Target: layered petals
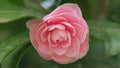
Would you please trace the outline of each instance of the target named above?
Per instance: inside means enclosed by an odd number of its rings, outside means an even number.
[[[67,51],[65,54],[67,57],[74,57],[78,55],[79,54],[80,44],[79,39],[77,37],[73,37],[75,38],[72,38],[72,42]]]
[[[41,20],[37,19],[32,20],[27,22],[27,26],[30,31],[30,39],[32,44],[35,48],[41,57],[47,60],[53,60],[57,62],[57,63],[64,64],[70,63],[82,58],[83,57],[87,54],[89,47],[88,40],[89,42],[89,37],[88,33],[89,31],[88,26],[86,22],[82,16],[81,10],[80,9],[77,4],[67,3],[65,4],[64,4],[55,9],[54,11],[47,15]]]

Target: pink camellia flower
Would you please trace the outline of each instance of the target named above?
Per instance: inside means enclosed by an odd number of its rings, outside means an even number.
[[[42,57],[47,60],[53,60],[57,62],[57,63],[64,64],[70,63],[82,58],[83,57],[85,56],[88,51],[89,47],[88,42],[88,34],[89,30],[87,25],[84,19],[83,19],[81,11],[77,4],[67,3],[65,4],[64,4],[55,9],[54,11],[47,15],[41,20],[37,19],[27,22],[27,26],[30,30],[30,39],[33,45],[37,51],[40,55]]]

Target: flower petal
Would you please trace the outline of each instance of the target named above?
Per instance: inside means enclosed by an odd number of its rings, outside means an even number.
[[[50,47],[51,51],[56,54],[59,55],[63,55],[67,50],[67,48],[64,48],[60,45],[59,45],[55,47]]]
[[[73,8],[72,8],[64,4],[65,5],[60,6],[57,8],[55,10],[45,17],[43,18],[45,19],[49,18],[47,17],[55,16],[62,13],[72,13],[76,15],[77,15],[76,9],[75,11]]]
[[[85,39],[88,32],[88,31],[83,28],[80,24],[74,23],[73,24],[76,29],[76,33],[77,31],[76,35],[80,41],[80,43],[84,43],[83,42]]]
[[[65,30],[65,27],[63,25],[59,24],[54,24],[56,25],[52,25],[51,29],[50,27],[48,31],[50,31],[56,29]]]
[[[42,52],[44,54],[51,54],[51,52],[49,46],[47,42],[43,42],[39,41],[39,46],[38,47],[40,52]]]
[[[69,7],[73,9],[74,9],[79,16],[82,16],[82,13],[78,5],[76,4],[67,3],[62,6],[66,7],[64,6]]]
[[[48,42],[50,47],[54,47],[58,46],[58,43],[56,43],[52,40],[51,39],[51,31],[48,35]]]
[[[62,47],[64,48],[68,48],[71,44],[71,37],[69,32],[67,31],[66,30],[67,34],[67,40],[61,43]]]
[[[67,29],[71,34],[72,36],[76,35],[76,32],[75,27],[70,24],[71,23],[65,22],[60,23],[62,24],[66,27],[66,31]]]
[[[47,60],[51,60],[52,59],[50,55],[49,54],[45,54],[43,53],[38,49],[36,49],[39,55],[43,58]]]
[[[88,43],[89,40],[88,33],[85,40],[81,45],[80,48],[79,52],[80,51],[79,53],[80,54],[75,57],[76,59],[76,60],[81,58],[85,56],[87,53],[89,49],[89,41]]]
[[[53,60],[57,62],[62,64],[66,64],[70,62],[71,60],[72,59],[63,55],[52,54],[51,56]]]
[[[79,54],[80,44],[79,39],[77,37],[73,37],[72,40],[72,42],[65,54],[67,57],[74,57],[78,55]]]
[[[33,19],[35,20],[31,20],[26,23],[27,28],[30,29],[34,26],[38,24],[42,24],[43,21],[38,19]]]
[[[44,22],[48,25],[54,25],[62,22],[66,22],[67,21],[64,17],[60,17],[56,15],[57,16],[52,16],[44,19]]]
[[[41,26],[41,23],[40,25],[36,25],[30,29],[30,40],[34,47],[37,48],[38,48],[38,43],[35,37],[37,32],[38,26]]]

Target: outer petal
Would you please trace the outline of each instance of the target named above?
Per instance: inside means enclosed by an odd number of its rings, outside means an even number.
[[[49,54],[45,54],[43,53],[38,49],[36,49],[39,55],[43,58],[47,60],[51,60],[52,59],[50,55]]]
[[[78,23],[82,26],[83,26],[84,29],[88,31],[88,26],[85,20],[83,19],[85,18],[80,18],[80,21]],[[76,23],[77,23],[77,22],[76,21]]]
[[[38,47],[39,51],[45,54],[51,54],[51,53],[48,43],[46,42],[39,41],[39,46]]]
[[[40,49],[39,51],[39,44],[37,40],[35,38],[37,31],[41,26],[41,31],[42,29],[41,25],[42,26],[43,25],[39,24],[37,25],[36,25],[30,29],[30,39],[33,45],[37,51],[44,59],[49,60],[52,58],[47,54],[42,53]]]
[[[79,39],[77,37],[73,37],[71,42],[72,42],[65,54],[67,57],[74,57],[78,55],[79,54],[80,44]]]
[[[82,26],[78,23],[79,24],[75,23],[71,24],[76,28],[76,33],[77,31],[76,35],[80,41],[80,43],[84,43],[82,42],[85,41],[86,36],[88,32],[89,31],[84,28],[82,27],[84,26]]]
[[[26,23],[27,28],[30,29],[34,26],[38,24],[42,24],[42,20],[38,19],[33,19],[35,20],[31,20]]]
[[[58,63],[65,64],[70,63],[71,60],[72,59],[63,55],[61,55],[51,54],[52,59]]]
[[[67,3],[62,6],[64,7],[69,7],[75,10],[79,16],[82,16],[82,13],[80,9],[77,4],[75,4]]]
[[[89,49],[89,44],[88,40],[89,42],[89,37],[87,33],[85,41],[82,43],[79,51],[81,51],[78,53],[80,54],[75,57],[76,59],[76,60],[81,58],[85,56],[87,53]],[[75,60],[74,59],[74,61],[75,61]]]
[[[49,18],[47,17],[55,16],[62,13],[72,13],[76,15],[78,15],[76,11],[77,10],[75,10],[72,8],[70,7],[73,6],[73,5],[76,6],[75,4],[69,4],[69,6],[66,5],[68,4],[63,4],[65,5],[60,6],[57,8],[51,13],[45,17],[43,18],[45,19]],[[71,6],[70,6],[70,5],[71,5]]]
[[[51,51],[56,54],[59,55],[59,56],[64,54],[67,50],[67,48],[64,48],[60,45],[59,45],[55,47],[50,47]]]
[[[34,47],[37,48],[38,47],[38,43],[35,38],[35,34],[36,34],[37,27],[36,26],[38,25],[34,26],[31,30],[30,28],[30,40]]]

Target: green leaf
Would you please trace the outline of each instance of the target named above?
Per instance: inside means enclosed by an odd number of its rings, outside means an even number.
[[[0,65],[2,61],[13,51],[17,48],[26,44],[29,43],[28,31],[25,31],[15,36],[1,42],[0,45]]]
[[[12,21],[20,18],[27,17],[35,17],[42,18],[40,17],[44,16],[44,11],[40,6],[40,5],[36,8],[36,6],[34,7],[35,6],[31,7],[25,4],[27,3],[25,1],[27,0],[23,1],[25,0],[0,0],[0,23],[2,23]],[[41,11],[37,10],[37,9],[41,9]],[[34,1],[33,2],[34,4]],[[32,3],[31,4],[32,6]]]
[[[120,41],[119,43],[120,39],[120,25],[117,23],[110,22],[106,21],[88,21],[88,23],[90,30],[90,35],[98,39],[103,40],[105,44],[104,43],[106,55],[115,55],[120,53],[120,50],[117,48],[120,48]]]
[[[107,43],[105,44],[109,46],[108,53],[107,51],[108,55],[115,55],[120,53],[120,28],[118,29],[113,28],[109,28],[107,32],[108,32],[111,40],[109,41],[112,43],[106,42]]]
[[[23,46],[22,46],[13,51],[2,63],[1,68],[17,68],[19,63],[21,59],[24,55],[30,46],[29,45],[25,45]]]
[[[108,30],[109,28],[114,29],[120,29],[120,25],[117,23],[110,22],[106,21],[87,21],[89,26],[90,32],[89,30],[90,34],[90,35],[94,36],[94,37],[102,40],[109,41],[111,36],[109,35]]]
[[[94,59],[103,58],[103,55],[105,58],[105,45],[104,41],[96,38],[92,36],[90,36],[89,46],[89,50],[87,56],[86,55],[87,59],[89,59],[87,58]]]

